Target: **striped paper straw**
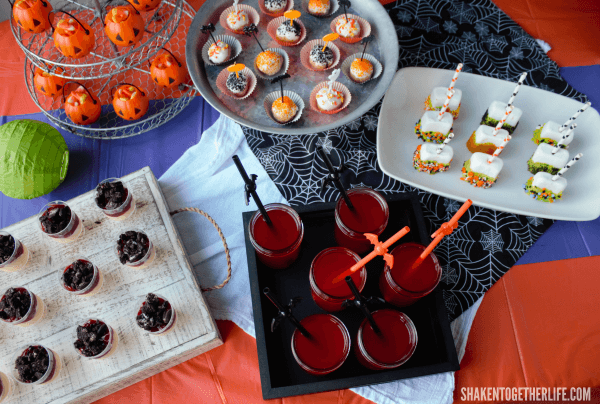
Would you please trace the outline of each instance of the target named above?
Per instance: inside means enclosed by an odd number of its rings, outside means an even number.
[[[563,135],[561,139],[556,145],[552,151],[552,155],[553,154],[557,153],[560,148],[560,147],[566,140],[568,138],[571,136],[574,130],[577,126],[577,123],[573,123],[570,127],[568,131]]]
[[[438,153],[436,154],[440,154],[445,146],[451,141],[454,136],[454,132],[450,132],[448,136],[444,141],[438,148],[436,152]]]
[[[438,121],[441,121],[445,113],[450,101],[456,91],[452,90],[447,93],[447,98],[441,109],[440,113],[438,115]]]
[[[459,63],[456,69],[450,85],[448,89],[448,91],[449,91],[453,90],[458,77],[463,67],[463,63]]]
[[[552,178],[553,181],[557,180],[560,177],[581,158],[583,154],[579,153],[570,161],[566,164],[564,168],[563,168],[555,175]]]
[[[591,102],[588,102],[580,109],[567,121],[557,130],[561,133],[572,123],[570,122],[572,122],[591,105]]]
[[[520,89],[520,88],[524,81],[527,75],[527,73],[526,72],[521,75],[519,80],[511,97],[508,102],[508,104],[509,106],[513,104],[514,100]]]
[[[504,116],[498,123],[495,128],[492,134],[492,136],[496,136],[497,134],[512,112],[514,108],[512,105],[508,105]]]
[[[511,139],[511,137],[512,136],[508,135],[507,136],[504,140],[498,147],[493,154],[488,160],[488,163],[491,164],[495,159],[495,158],[499,156],[507,144]]]

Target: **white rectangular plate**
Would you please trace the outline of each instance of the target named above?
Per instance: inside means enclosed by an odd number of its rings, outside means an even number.
[[[598,162],[600,154],[600,116],[595,109],[590,108],[578,118],[574,138],[568,149],[571,158],[580,152],[585,155],[564,175],[569,184],[563,194],[563,199],[551,204],[537,201],[524,192],[523,185],[532,175],[527,169],[527,162],[537,147],[531,139],[536,126],[551,120],[562,124],[583,105],[578,101],[546,91],[523,85],[513,105],[523,110],[523,115],[511,141],[501,155],[504,165],[496,183],[489,189],[476,188],[460,179],[463,163],[472,156],[466,146],[466,142],[479,125],[482,117],[490,103],[495,100],[507,101],[515,87],[515,83],[467,73],[460,73],[456,87],[463,91],[460,115],[453,125],[455,137],[449,144],[453,147],[454,155],[450,170],[433,175],[416,171],[411,163],[416,146],[423,143],[414,133],[414,128],[424,111],[424,103],[432,88],[438,86],[449,86],[453,71],[419,67],[410,67],[398,71],[384,99],[379,118],[377,137],[378,160],[383,173],[402,182],[439,195],[461,201],[471,199],[476,205],[497,210],[532,216],[561,220],[583,221],[594,220],[600,216],[600,166]]]

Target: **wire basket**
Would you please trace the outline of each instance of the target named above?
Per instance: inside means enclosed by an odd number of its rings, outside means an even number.
[[[102,107],[102,114],[98,121],[93,124],[84,126],[74,124],[67,116],[63,108],[64,104],[62,93],[55,97],[49,97],[37,92],[34,85],[34,77],[36,65],[33,60],[27,59],[25,63],[25,76],[27,89],[33,100],[52,123],[61,128],[83,137],[99,139],[117,139],[135,136],[153,129],[165,123],[174,117],[186,107],[197,93],[190,78],[176,88],[170,89],[159,86],[151,79],[148,58],[144,64],[138,64],[125,71],[116,69],[110,73],[88,79],[76,80],[82,84],[100,100]],[[141,119],[133,121],[127,121],[118,116],[112,106],[111,89],[121,83],[129,83],[138,87],[147,94],[150,99],[150,105],[148,111]],[[194,9],[184,0],[179,0],[176,4],[181,4],[180,11],[180,22],[172,34],[168,44],[162,43],[185,67],[185,41],[189,27],[195,15]],[[156,53],[161,49],[157,48]],[[73,86],[69,90],[77,87]]]

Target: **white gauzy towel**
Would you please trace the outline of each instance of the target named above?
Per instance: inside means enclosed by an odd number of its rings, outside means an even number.
[[[215,318],[234,322],[250,335],[255,336],[243,229],[242,212],[257,209],[253,201],[246,207],[243,198],[244,184],[231,158],[234,154],[238,155],[248,174],[258,174],[257,189],[263,203],[281,203],[288,204],[249,147],[239,125],[222,115],[213,126],[204,132],[199,143],[189,149],[159,180],[169,208],[173,210],[184,207],[196,207],[210,214],[220,226],[227,240],[231,256],[233,276],[228,285],[222,289],[206,293],[205,297]],[[175,215],[174,221],[182,238],[200,285],[206,287],[218,284],[224,279],[226,267],[225,255],[218,234],[207,220],[192,212]],[[379,404],[416,403],[451,403],[454,386],[454,372],[440,374],[353,389],[356,393]],[[462,358],[468,334],[478,303],[451,324],[458,352]]]

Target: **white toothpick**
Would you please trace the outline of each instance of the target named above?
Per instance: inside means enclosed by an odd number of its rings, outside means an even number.
[[[334,82],[339,78],[341,71],[341,69],[335,69],[329,77],[328,75],[329,83],[329,92],[332,92],[332,87]]]
[[[238,4],[239,0],[234,0],[234,7],[236,14],[238,11]]]

